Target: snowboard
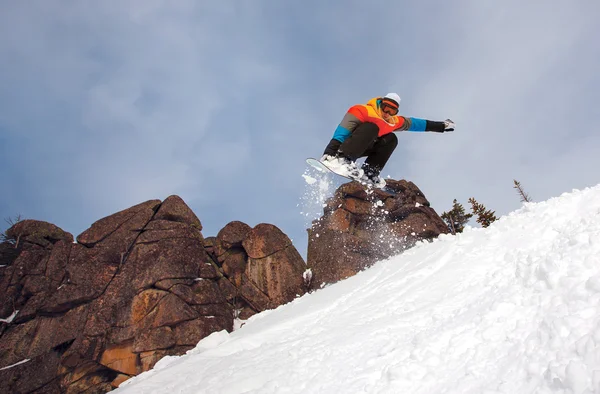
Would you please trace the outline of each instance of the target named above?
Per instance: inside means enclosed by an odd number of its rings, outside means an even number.
[[[343,174],[337,172],[320,161],[314,158],[307,158],[305,162],[314,168],[319,171],[325,173],[329,172],[337,175],[352,181],[356,181],[370,188],[377,188],[370,182],[366,182],[362,180],[356,179]],[[384,186],[384,187],[380,189],[388,193],[395,195],[396,193],[395,191],[390,189],[388,186]]]
[[[333,173],[337,175],[345,178],[351,180],[357,180],[350,177],[344,174],[339,173],[335,171],[331,168],[327,166],[320,161],[314,158],[306,158],[306,163],[310,165],[319,171],[324,173],[329,172]]]

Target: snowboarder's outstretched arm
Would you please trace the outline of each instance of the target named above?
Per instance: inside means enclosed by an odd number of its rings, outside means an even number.
[[[454,122],[449,119],[445,121],[434,121],[411,117],[405,117],[399,116],[404,119],[402,126],[395,130],[400,131],[427,132],[425,131],[442,133],[445,132],[454,131],[455,126]]]

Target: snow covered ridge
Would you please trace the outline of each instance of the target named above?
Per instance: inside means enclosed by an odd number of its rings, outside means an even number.
[[[401,255],[383,261],[353,277],[298,299],[275,310],[255,315],[240,329],[232,333],[213,333],[185,356],[163,359],[154,369],[126,382],[117,393],[308,393],[563,393],[586,394],[600,393],[600,187],[596,186],[535,204],[529,204],[496,222],[487,229],[469,229],[456,236],[444,235],[432,243],[418,245]]]

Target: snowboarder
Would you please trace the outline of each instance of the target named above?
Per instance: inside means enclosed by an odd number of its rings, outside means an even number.
[[[412,131],[419,132],[428,131],[441,133],[454,130],[455,124],[449,119],[442,122],[402,116],[398,115],[400,99],[399,95],[395,93],[389,93],[383,97],[372,98],[365,104],[354,105],[348,111],[335,131],[333,137],[327,146],[320,161],[328,167],[346,173],[352,178],[373,183],[377,187],[381,188],[385,187],[385,181],[379,175],[399,142],[393,131]],[[364,156],[368,157],[360,169],[355,164],[357,159]]]

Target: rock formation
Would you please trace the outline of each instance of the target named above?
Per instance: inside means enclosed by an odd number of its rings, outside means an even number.
[[[253,228],[239,221],[234,221],[225,226],[215,238],[207,239],[209,253],[223,273],[223,279],[219,283],[228,300],[234,304],[241,319],[245,319],[256,313],[289,302],[306,291],[303,279],[303,274],[306,268],[305,262],[292,244],[291,240],[275,226],[268,224],[260,224]]]
[[[0,244],[0,392],[15,393],[37,392],[50,393],[99,393],[109,391],[128,378],[152,368],[159,359],[167,355],[179,355],[194,347],[200,339],[215,331],[232,330],[237,308],[242,309],[240,317],[244,318],[262,310],[274,308],[304,293],[303,274],[305,263],[289,240],[275,225],[261,224],[252,228],[240,222],[229,223],[215,238],[203,239],[201,221],[178,196],[172,196],[163,201],[151,200],[99,220],[77,237],[75,244],[72,235],[49,223],[31,220],[20,221],[6,232],[11,242]]]
[[[305,283],[306,264],[287,236],[273,225],[263,223],[253,227],[238,221],[229,222],[215,237],[203,238],[201,221],[178,196],[145,202],[97,221],[74,240],[72,235],[49,223],[32,220],[19,221],[6,232],[7,241],[0,244],[0,393],[104,393],[131,377],[152,368],[159,359],[167,355],[181,355],[196,345],[199,340],[215,331],[232,330],[235,317],[244,320],[256,313],[284,304],[312,289],[349,277],[379,260],[400,252],[420,240],[429,240],[449,230],[420,190],[411,182],[390,180],[388,184],[394,193],[366,189],[355,182],[345,184],[328,200],[322,217],[309,230],[308,265],[312,271],[312,283]]]
[[[317,288],[327,283],[333,283],[353,275],[377,261],[399,253],[421,240],[430,240],[442,233],[448,233],[447,226],[431,207],[428,201],[418,187],[411,182],[388,180],[388,186],[392,193],[377,189],[370,190],[355,182],[343,184],[326,203],[323,216],[314,222],[312,227],[308,230],[309,236],[307,263],[312,271],[312,289]]]

